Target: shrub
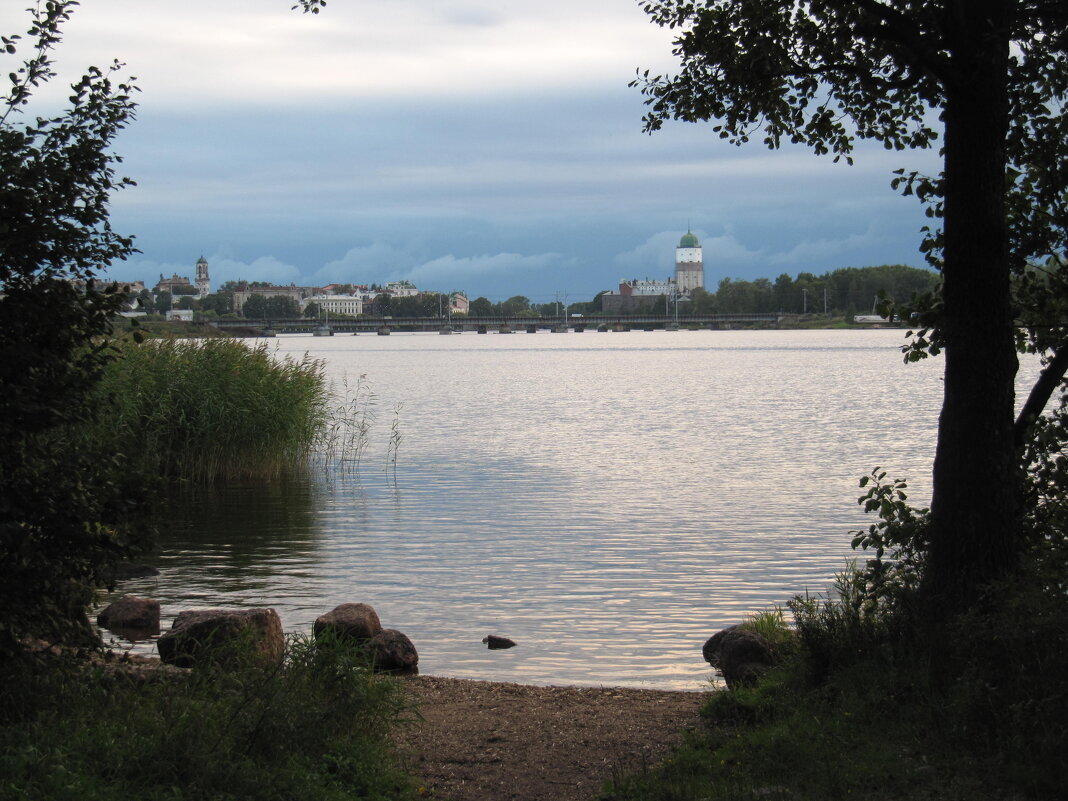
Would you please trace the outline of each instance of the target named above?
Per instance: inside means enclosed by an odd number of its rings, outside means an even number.
[[[407,706],[397,682],[373,675],[362,652],[339,643],[312,643],[305,637],[288,642],[285,662],[271,670],[252,659],[237,668],[195,670],[183,675],[163,674],[149,675],[75,663],[24,666],[21,672],[4,675],[0,697],[7,715],[0,722],[0,797],[26,799],[196,799],[394,799],[414,796],[412,782],[399,770],[388,741],[388,733],[406,714]]]

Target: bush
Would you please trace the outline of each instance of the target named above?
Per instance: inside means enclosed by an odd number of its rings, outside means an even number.
[[[268,670],[251,660],[240,668],[196,670],[178,677],[171,673],[147,675],[116,668],[53,660],[47,667],[24,663],[4,674],[0,698],[6,714],[0,722],[0,798],[39,799],[172,799],[394,799],[414,796],[412,783],[399,769],[386,737],[408,710],[397,682],[373,675],[362,652],[339,643],[313,643],[307,638],[290,639],[284,664]]]
[[[1062,790],[1068,770],[1068,654],[1068,549],[1062,542],[1037,544],[1026,557],[1020,570],[993,585],[975,609],[957,621],[950,645],[958,662],[966,667],[949,692],[949,707],[957,724],[955,736],[995,763],[1011,782],[1035,792],[1055,792]]]

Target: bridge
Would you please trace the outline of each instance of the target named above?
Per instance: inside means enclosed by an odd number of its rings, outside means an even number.
[[[535,333],[540,330],[582,332],[588,329],[606,331],[658,330],[678,330],[682,328],[729,329],[736,325],[757,324],[772,325],[798,316],[774,313],[753,314],[671,315],[612,315],[581,317],[517,317],[513,316],[475,317],[455,316],[451,318],[437,317],[333,317],[321,319],[295,318],[247,320],[219,320],[211,323],[221,329],[257,329],[268,335],[279,333],[311,333],[319,335],[374,333],[384,335],[394,332],[489,333]]]

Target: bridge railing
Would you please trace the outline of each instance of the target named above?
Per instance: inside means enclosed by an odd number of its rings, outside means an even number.
[[[485,317],[456,316],[450,317],[340,317],[323,320],[311,318],[275,318],[220,320],[211,323],[220,328],[243,328],[254,327],[311,331],[326,324],[335,329],[350,330],[354,329],[371,330],[380,328],[429,330],[449,326],[456,328],[508,326],[514,328],[533,326],[541,328],[560,326],[589,328],[604,325],[614,326],[661,325],[676,323],[683,325],[716,325],[752,322],[774,322],[798,316],[776,313],[746,314],[668,315],[611,315],[585,316],[580,318],[499,316]]]

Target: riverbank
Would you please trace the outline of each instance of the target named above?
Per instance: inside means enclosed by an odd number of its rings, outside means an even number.
[[[684,731],[699,725],[699,711],[708,693],[601,687],[593,688],[540,686],[423,676],[403,680],[403,687],[417,708],[420,717],[398,729],[395,735],[406,770],[420,781],[426,796],[456,801],[579,801],[595,797],[607,782],[638,773],[662,761],[683,739]]]

